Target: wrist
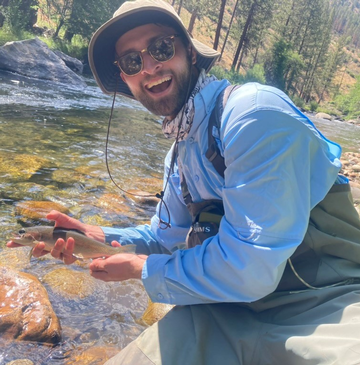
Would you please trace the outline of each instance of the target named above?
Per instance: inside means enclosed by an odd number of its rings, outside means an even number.
[[[133,277],[137,279],[142,279],[142,275],[143,267],[146,261],[147,257],[146,255],[135,255],[135,257],[133,261]]]
[[[98,226],[86,225],[86,227],[84,231],[85,232],[87,237],[94,239],[100,242],[105,242],[105,235],[102,229]]]

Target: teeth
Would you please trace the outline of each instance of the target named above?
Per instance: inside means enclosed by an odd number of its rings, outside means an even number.
[[[147,86],[148,90],[149,89],[164,82],[170,81],[171,79],[171,77],[165,77],[165,78],[158,80],[152,83],[149,83]]]

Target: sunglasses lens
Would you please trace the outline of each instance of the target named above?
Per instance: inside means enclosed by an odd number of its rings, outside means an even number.
[[[125,74],[130,75],[128,76],[134,75],[140,72],[142,67],[142,60],[141,56],[139,52],[134,52],[127,54],[118,60],[120,68],[122,69]]]
[[[158,39],[153,43],[145,50],[137,52],[132,52],[125,55],[119,58],[117,62],[122,71],[129,76],[136,75],[141,71],[143,59],[142,58],[141,53],[147,50],[150,55],[158,62],[165,62],[169,60],[174,56],[175,52],[174,41],[176,35]]]
[[[156,41],[150,46],[149,45],[148,51],[154,59],[160,62],[164,62],[170,60],[174,55],[174,50],[175,52],[173,41],[173,37],[166,37],[168,38],[159,39]]]

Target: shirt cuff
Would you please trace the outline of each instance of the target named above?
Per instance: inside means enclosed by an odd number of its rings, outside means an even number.
[[[120,242],[121,237],[119,228],[107,227],[101,227],[105,235],[105,242],[110,245],[112,241],[116,241]]]
[[[142,273],[142,281],[145,288],[151,300],[155,302],[171,304],[171,298],[170,294],[167,289],[164,277],[164,268],[167,262],[171,259],[171,255],[165,255],[153,254],[148,257],[143,266]]]

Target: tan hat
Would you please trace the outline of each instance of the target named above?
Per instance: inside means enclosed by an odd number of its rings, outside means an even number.
[[[181,19],[171,5],[161,0],[136,0],[126,2],[114,13],[113,18],[104,24],[96,31],[91,40],[89,46],[89,61],[91,69],[98,85],[105,94],[114,94],[117,83],[117,92],[128,97],[134,98],[128,87],[119,76],[119,69],[114,65],[115,57],[115,45],[120,36],[132,29],[145,24],[156,23],[170,25],[178,32],[183,33],[192,45],[197,54],[197,62],[196,64],[199,69],[204,68],[207,72],[211,68],[219,55],[219,53],[206,45],[192,38],[187,31]]]

